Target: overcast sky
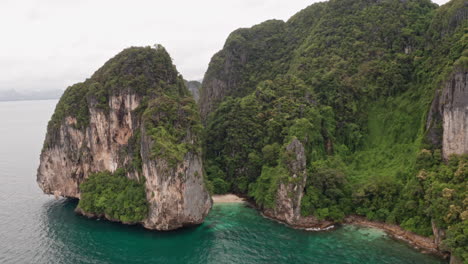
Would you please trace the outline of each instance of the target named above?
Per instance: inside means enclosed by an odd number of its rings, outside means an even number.
[[[14,89],[19,90],[64,89],[68,86],[86,79],[109,59],[126,47],[133,46],[145,46],[157,43],[164,45],[171,55],[178,69],[186,79],[190,80],[202,78],[212,55],[221,49],[229,33],[240,27],[248,27],[273,18],[285,20],[300,10],[317,1],[313,0],[237,0],[230,1],[216,0],[125,0],[0,0],[0,90]],[[438,0],[437,3],[442,4],[447,0]]]

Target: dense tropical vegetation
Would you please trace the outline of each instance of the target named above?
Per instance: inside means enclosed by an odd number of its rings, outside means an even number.
[[[106,215],[107,218],[129,223],[136,223],[146,219],[148,212],[148,204],[146,197],[144,182],[128,179],[123,169],[118,169],[114,174],[106,171],[96,173],[91,175],[80,185],[81,197],[77,207],[88,213],[91,213],[97,216]]]
[[[468,193],[465,173],[466,157],[454,156],[447,160],[442,160],[440,140],[432,140],[426,125],[427,115],[436,90],[457,71],[466,71],[468,67],[466,4],[461,0],[453,0],[441,8],[427,0],[406,1],[333,0],[308,7],[287,21],[268,21],[249,29],[239,29],[230,35],[223,49],[214,56],[204,79],[204,86],[210,85],[211,80],[226,81],[226,95],[206,118],[204,150],[206,175],[215,193],[234,192],[252,197],[260,207],[269,208],[274,207],[279,180],[287,174],[282,161],[285,147],[294,136],[305,145],[307,160],[308,176],[301,209],[303,216],[314,215],[319,218],[340,221],[348,214],[364,215],[369,219],[398,224],[406,229],[425,236],[432,236],[432,223],[448,232],[444,244],[456,255],[467,261],[467,235]],[[441,120],[436,120],[431,132],[440,137]]]

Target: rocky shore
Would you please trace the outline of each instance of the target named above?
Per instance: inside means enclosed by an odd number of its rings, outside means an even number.
[[[450,256],[445,252],[440,251],[438,246],[432,238],[422,236],[406,230],[397,225],[390,224],[376,221],[371,221],[361,216],[352,215],[345,218],[344,224],[348,224],[366,227],[378,228],[384,231],[392,237],[399,240],[403,241],[409,244],[423,253],[428,253],[437,255],[446,258]]]
[[[297,229],[303,229],[309,231],[323,231],[330,230],[335,228],[335,223],[330,221],[322,221],[312,216],[308,217],[301,217],[293,224],[288,223],[280,219],[276,218],[272,211],[270,210],[259,210],[262,216],[271,220],[273,220],[286,225],[289,227]]]
[[[348,225],[352,225],[375,228],[385,231],[391,237],[404,242],[412,246],[416,249],[425,254],[432,254],[444,258],[449,258],[450,254],[447,252],[441,251],[432,238],[422,236],[406,230],[397,225],[394,225],[381,222],[371,221],[364,217],[352,215],[345,218],[343,224]],[[321,221],[314,217],[301,217],[296,224],[292,225],[273,217],[273,216],[269,210],[263,211],[259,210],[260,214],[264,217],[280,223],[292,228],[310,231],[327,231],[332,230],[341,225],[330,221]]]
[[[142,224],[144,223],[134,222],[123,222],[117,219],[115,219],[106,214],[96,214],[83,211],[81,208],[77,207],[76,207],[74,211],[76,214],[81,215],[90,219],[104,219],[111,222],[116,222],[121,223],[127,225],[133,225]]]
[[[450,258],[450,254],[447,252],[440,249],[434,238],[425,237],[403,229],[400,226],[376,221],[371,221],[362,216],[352,215],[346,217],[342,223],[337,223],[330,221],[320,220],[313,216],[304,217],[300,216],[294,224],[287,223],[287,222],[277,218],[272,210],[259,208],[253,201],[247,201],[247,204],[259,211],[262,216],[269,219],[285,225],[291,228],[312,231],[329,231],[334,229],[341,225],[352,225],[375,228],[382,230],[393,238],[409,244],[422,253],[435,255],[444,258]],[[453,256],[450,263],[459,263],[457,262],[452,262]]]

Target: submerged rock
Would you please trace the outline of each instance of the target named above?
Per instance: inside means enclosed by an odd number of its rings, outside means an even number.
[[[173,65],[170,57],[163,47],[159,45],[155,48],[128,48],[110,60],[89,79],[84,82],[72,86],[67,89],[58,104],[49,124],[37,174],[37,181],[40,187],[45,193],[59,196],[80,198],[80,184],[92,173],[102,171],[114,171],[120,168],[125,169],[127,177],[145,183],[146,195],[149,205],[149,213],[143,223],[146,228],[161,230],[169,230],[188,225],[201,224],[211,208],[212,202],[203,180],[200,140],[200,122],[197,108],[182,79]]]

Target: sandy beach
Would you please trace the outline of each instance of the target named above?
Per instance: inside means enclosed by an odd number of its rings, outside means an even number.
[[[227,194],[223,195],[213,195],[212,198],[214,203],[241,203],[245,202],[245,199],[233,194]]]

